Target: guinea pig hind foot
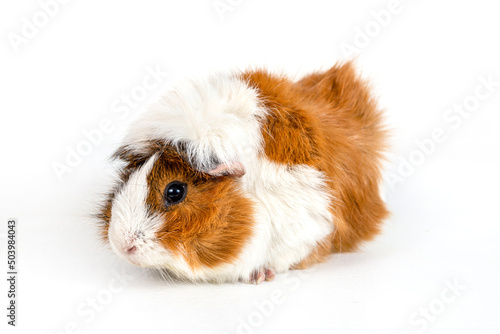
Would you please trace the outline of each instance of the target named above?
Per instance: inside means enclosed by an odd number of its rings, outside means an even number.
[[[263,281],[270,281],[274,280],[275,276],[275,271],[271,269],[265,268],[255,269],[249,276],[248,279],[241,279],[240,281],[245,283],[254,284],[258,284],[262,282]]]

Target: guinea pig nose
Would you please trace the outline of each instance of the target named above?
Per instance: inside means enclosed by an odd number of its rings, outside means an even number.
[[[136,246],[126,246],[125,249],[126,254],[130,255],[134,253],[137,249]]]

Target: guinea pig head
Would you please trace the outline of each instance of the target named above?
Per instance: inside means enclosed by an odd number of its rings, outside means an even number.
[[[119,180],[113,191],[109,194],[100,214],[103,238],[109,242],[113,251],[123,258],[134,264],[145,267],[168,269],[178,276],[196,279],[206,269],[229,263],[235,260],[252,233],[252,222],[253,208],[251,202],[238,187],[237,179],[245,173],[243,167],[237,163],[214,163],[211,169],[203,171],[196,170],[184,155],[175,148],[163,143],[152,143],[148,151],[138,153],[126,146],[122,147],[113,156],[124,162],[124,167],[120,170]]]

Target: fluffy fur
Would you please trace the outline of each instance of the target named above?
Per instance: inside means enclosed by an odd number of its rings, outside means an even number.
[[[236,74],[219,74],[202,81],[189,81],[166,95],[133,125],[114,157],[124,162],[124,167],[100,214],[104,238],[109,240],[114,251],[133,263],[146,267],[165,268],[181,277],[196,280],[223,282],[255,278],[255,272],[282,272],[292,268],[303,268],[322,260],[332,252],[354,250],[362,241],[371,239],[379,230],[380,223],[388,214],[379,192],[381,159],[385,146],[385,133],[381,124],[381,116],[364,82],[358,79],[351,64],[336,65],[326,72],[312,74],[297,82],[260,70]],[[164,206],[163,191],[171,181],[181,181],[189,186],[184,202],[168,207]]]

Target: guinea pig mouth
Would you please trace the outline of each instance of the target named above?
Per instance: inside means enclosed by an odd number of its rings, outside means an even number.
[[[143,265],[139,262],[133,259],[135,258],[131,257],[128,257],[127,260],[128,261],[133,264],[139,266],[143,267],[141,266]]]
[[[118,237],[114,234],[110,234],[108,238],[112,251],[122,259],[134,265],[145,268],[154,267],[156,262],[165,262],[168,255],[157,249],[149,243],[147,243],[139,236]]]

